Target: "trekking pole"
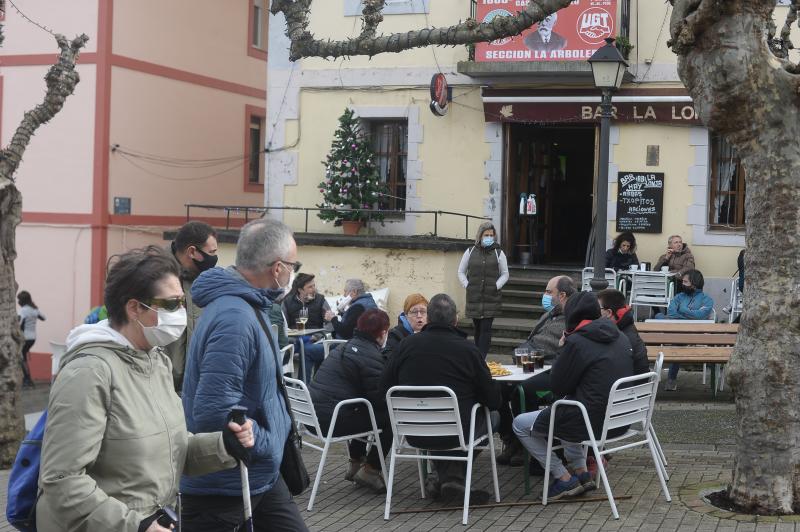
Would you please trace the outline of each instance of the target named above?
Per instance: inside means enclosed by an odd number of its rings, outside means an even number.
[[[244,529],[248,532],[254,532],[254,526],[252,516],[252,511],[250,493],[248,468],[244,462],[239,461],[241,478],[244,513]],[[247,410],[245,407],[237,406],[232,408],[231,420],[235,423],[243,426],[246,422],[246,414]]]

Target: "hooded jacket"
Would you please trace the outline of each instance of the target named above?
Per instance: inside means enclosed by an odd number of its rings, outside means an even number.
[[[232,266],[226,269],[215,268],[202,273],[191,287],[194,300],[205,309],[193,335],[188,352],[183,391],[183,405],[189,430],[196,432],[219,429],[225,426],[232,407],[241,405],[247,408],[247,417],[253,420],[255,444],[251,451],[252,460],[248,470],[251,494],[264,493],[272,488],[278,478],[284,447],[290,428],[290,420],[285,403],[277,384],[280,372],[276,339],[269,341],[255,314],[253,304],[269,327],[269,309],[280,291],[260,289],[253,286]],[[181,484],[182,493],[192,495],[211,495],[242,496],[239,468],[199,477],[183,477]]]
[[[551,369],[551,390],[556,398],[565,398],[581,402],[586,408],[595,437],[599,437],[605,415],[610,390],[616,380],[633,375],[633,359],[630,343],[613,322],[606,318],[600,318],[578,328],[568,335],[562,348]],[[562,406],[557,409],[554,431],[557,438],[570,442],[580,442],[588,438],[581,412],[576,407]],[[537,418],[533,427],[537,432],[548,433],[551,410],[548,406]]]
[[[616,323],[618,328],[626,337],[631,345],[633,357],[634,370],[634,374],[642,374],[650,371],[649,361],[648,359],[646,345],[640,337],[634,323],[632,310],[629,308]]]
[[[159,347],[147,353],[136,349],[105,320],[95,324],[78,326],[67,338],[67,352],[62,358],[58,374],[50,394],[39,481],[41,493],[37,506],[37,527],[40,532],[90,532],[101,530],[136,532],[142,520],[151,515],[161,506],[174,506],[181,474],[203,474],[235,466],[236,462],[225,450],[220,432],[193,435],[187,432],[180,398],[174,393],[170,360]]]
[[[309,387],[317,416],[324,430],[330,423],[335,406],[339,401],[355,398],[364,398],[370,401],[375,411],[385,410],[385,397],[380,387],[381,376],[385,366],[386,358],[380,351],[379,345],[371,338],[356,329],[353,339],[333,351],[322,363]],[[340,416],[354,415],[356,409],[365,410],[363,405],[353,405],[340,409]]]
[[[657,272],[662,266],[667,266],[670,272],[678,272],[681,276],[690,270],[695,269],[695,259],[687,244],[684,243],[681,251],[677,252],[673,252],[668,259],[666,253],[660,256],[654,268]]]

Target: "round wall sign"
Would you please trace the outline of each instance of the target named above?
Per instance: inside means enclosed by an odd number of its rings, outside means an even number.
[[[445,75],[441,73],[433,75],[430,86],[431,103],[430,107],[433,113],[438,116],[443,116],[447,113],[448,107],[448,86]]]

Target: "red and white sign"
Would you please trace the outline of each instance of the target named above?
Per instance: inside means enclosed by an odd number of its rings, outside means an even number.
[[[604,44],[604,39],[615,36],[617,32],[616,24],[617,0],[573,0],[569,6],[551,15],[518,36],[476,45],[475,59],[479,62],[542,61],[585,61],[600,47]],[[494,17],[513,15],[528,6],[528,0],[478,0],[477,15],[478,22],[490,22]]]

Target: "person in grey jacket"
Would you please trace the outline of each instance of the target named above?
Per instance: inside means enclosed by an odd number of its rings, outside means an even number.
[[[177,263],[163,250],[154,246],[121,254],[108,271],[104,298],[110,319],[76,328],[68,335],[67,348],[50,394],[39,476],[40,496],[36,507],[37,527],[40,532],[92,532],[96,531],[167,532],[155,521],[160,507],[175,506],[180,474],[197,475],[233,467],[237,458],[245,459],[254,440],[251,420],[242,425],[222,423],[216,432],[192,434],[187,431],[181,402],[173,387],[171,362],[161,348],[181,335],[187,322]]]
[[[458,277],[461,284],[466,290],[466,316],[472,318],[474,326],[474,340],[485,359],[491,344],[491,334],[493,319],[501,313],[502,301],[501,291],[509,278],[507,260],[497,241],[495,226],[490,222],[484,222],[479,226],[475,239],[475,245],[466,250],[458,267]]]

